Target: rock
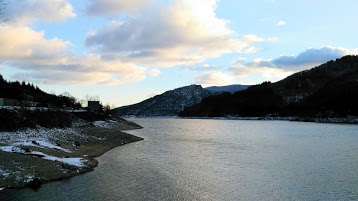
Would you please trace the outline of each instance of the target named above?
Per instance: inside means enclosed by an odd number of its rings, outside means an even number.
[[[29,182],[29,187],[35,190],[36,189],[40,188],[42,184],[42,181],[38,178],[34,178],[33,180]]]
[[[24,149],[26,153],[29,153],[30,151],[30,149],[28,148],[26,148]]]
[[[62,147],[61,146],[61,144],[57,142],[56,141],[56,146]]]
[[[81,145],[79,141],[75,141],[74,144],[76,147],[78,146],[82,146]]]
[[[32,144],[39,145],[34,139],[32,142]]]

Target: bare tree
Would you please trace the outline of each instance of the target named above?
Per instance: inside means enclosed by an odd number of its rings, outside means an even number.
[[[79,102],[81,105],[81,107],[86,107],[87,105],[87,103],[88,101],[84,99],[80,99],[82,100],[79,100]]]
[[[91,96],[87,94],[85,98],[87,101],[99,101],[99,96]]]

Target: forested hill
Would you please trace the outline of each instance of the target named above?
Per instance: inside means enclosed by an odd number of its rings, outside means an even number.
[[[121,116],[175,116],[186,107],[198,103],[205,97],[209,96],[211,93],[204,89],[199,85],[191,85],[171,90],[143,101],[139,103],[127,106],[117,108],[111,111],[113,114]]]
[[[39,106],[46,105],[46,106],[51,105],[60,107],[65,106],[71,107],[80,106],[74,97],[62,95],[57,96],[53,94],[49,94],[41,90],[39,87],[29,83],[24,82],[14,81],[13,82],[4,80],[3,76],[0,74],[0,98],[12,99],[19,101],[26,101],[31,102],[35,104],[35,106]]]
[[[217,94],[226,92],[235,93],[235,92],[244,90],[248,88],[249,86],[250,85],[246,85],[234,84],[235,85],[220,86],[216,86],[206,87],[205,89],[209,91],[209,92],[213,94]]]
[[[200,103],[187,108],[178,115],[183,116],[214,117],[219,117],[231,115],[248,117],[253,116],[264,116],[268,115],[275,116],[339,117],[347,116],[358,116],[358,56],[345,56],[335,61],[331,61],[309,70],[296,73],[276,83],[265,82],[259,85],[251,86],[246,90],[237,92],[233,94],[227,93],[205,98]]]
[[[273,88],[276,94],[282,96],[285,103],[300,102],[306,97],[324,88],[328,84],[332,84],[337,82],[357,80],[358,66],[358,56],[346,56],[334,61],[330,61],[317,67],[307,70],[296,73],[278,82],[273,84]]]

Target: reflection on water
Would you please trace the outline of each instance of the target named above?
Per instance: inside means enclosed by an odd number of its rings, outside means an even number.
[[[323,124],[277,121],[246,121],[212,120],[164,119],[154,119],[130,119],[145,127],[141,130],[128,131],[132,134],[146,138],[143,141],[126,145],[112,150],[99,158],[100,165],[92,172],[65,181],[46,184],[36,192],[29,189],[0,191],[0,200],[338,200],[358,200],[358,126],[352,125]]]

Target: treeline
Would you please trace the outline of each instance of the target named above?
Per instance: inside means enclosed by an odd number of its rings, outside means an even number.
[[[105,112],[99,113],[95,113],[90,111],[80,112],[75,112],[65,111],[58,109],[53,109],[41,110],[39,109],[31,110],[24,108],[18,109],[0,109],[0,131],[15,131],[20,129],[41,127],[46,128],[67,128],[73,126],[73,123],[81,119],[82,121],[89,122],[111,118],[110,114]]]
[[[244,91],[238,92],[234,94],[226,93],[207,97],[200,103],[184,109],[183,111],[179,113],[179,116],[208,117],[214,117],[237,116],[245,117],[278,116],[318,117],[322,118],[335,117],[358,116],[358,81],[346,81],[348,82],[330,83],[321,89],[305,98],[300,102],[285,105],[282,97],[274,92],[272,83],[264,83],[260,85],[254,86]]]
[[[259,85],[251,86],[246,90],[237,92],[233,94],[227,93],[214,96],[210,96],[202,100],[202,102],[191,107],[186,108],[178,115],[186,117],[219,117],[232,116],[251,117],[274,116],[293,116],[307,118],[316,117],[320,118],[337,117],[358,116],[358,56],[346,56],[342,58],[332,61],[310,70],[300,72],[286,78],[276,83],[265,82]]]
[[[83,110],[81,112],[77,112],[72,109],[81,108],[85,104],[84,100],[79,101],[68,93],[66,92],[60,95],[49,94],[41,90],[38,86],[28,83],[16,81],[12,82],[6,81],[0,74],[0,98],[11,99],[15,100],[22,104],[25,103],[25,105],[19,105],[26,107],[4,108],[0,108],[0,131],[13,131],[26,128],[34,128],[38,127],[51,128],[60,128],[71,127],[73,123],[79,119],[89,122],[110,118],[110,109],[109,105],[104,106],[100,105],[101,106],[99,111]],[[31,104],[29,103],[36,104],[30,106],[45,107],[45,109],[28,108],[26,104]],[[87,100],[98,100],[98,97],[90,97],[87,95]]]
[[[348,81],[328,83],[326,86],[304,99],[302,102],[286,106],[280,113],[281,116],[289,116],[312,117],[322,117],[320,118],[334,117],[358,116],[358,80],[348,80]]]
[[[74,116],[69,113],[58,110],[49,110],[45,111],[41,110],[29,110],[25,109],[21,110],[14,110],[0,109],[0,131],[14,131],[19,129],[28,128],[35,128],[39,126],[46,128],[63,128],[72,126]]]
[[[30,101],[37,104],[36,106],[41,106],[45,107],[49,106],[60,107],[66,106],[67,107],[81,107],[80,102],[73,97],[67,93],[60,95],[49,94],[41,90],[39,87],[29,83],[24,82],[14,81],[13,82],[4,80],[3,76],[0,74],[0,98],[14,99],[20,101]]]
[[[187,108],[178,115],[182,116],[188,116],[211,117],[221,117],[229,115],[236,115],[249,117],[250,116],[260,116],[276,112],[282,104],[282,98],[275,94],[271,86],[272,84],[268,82],[265,82],[260,85],[250,87],[246,90],[237,92],[233,94],[229,93],[229,92],[218,95],[214,95],[203,99],[201,103],[192,106]]]

